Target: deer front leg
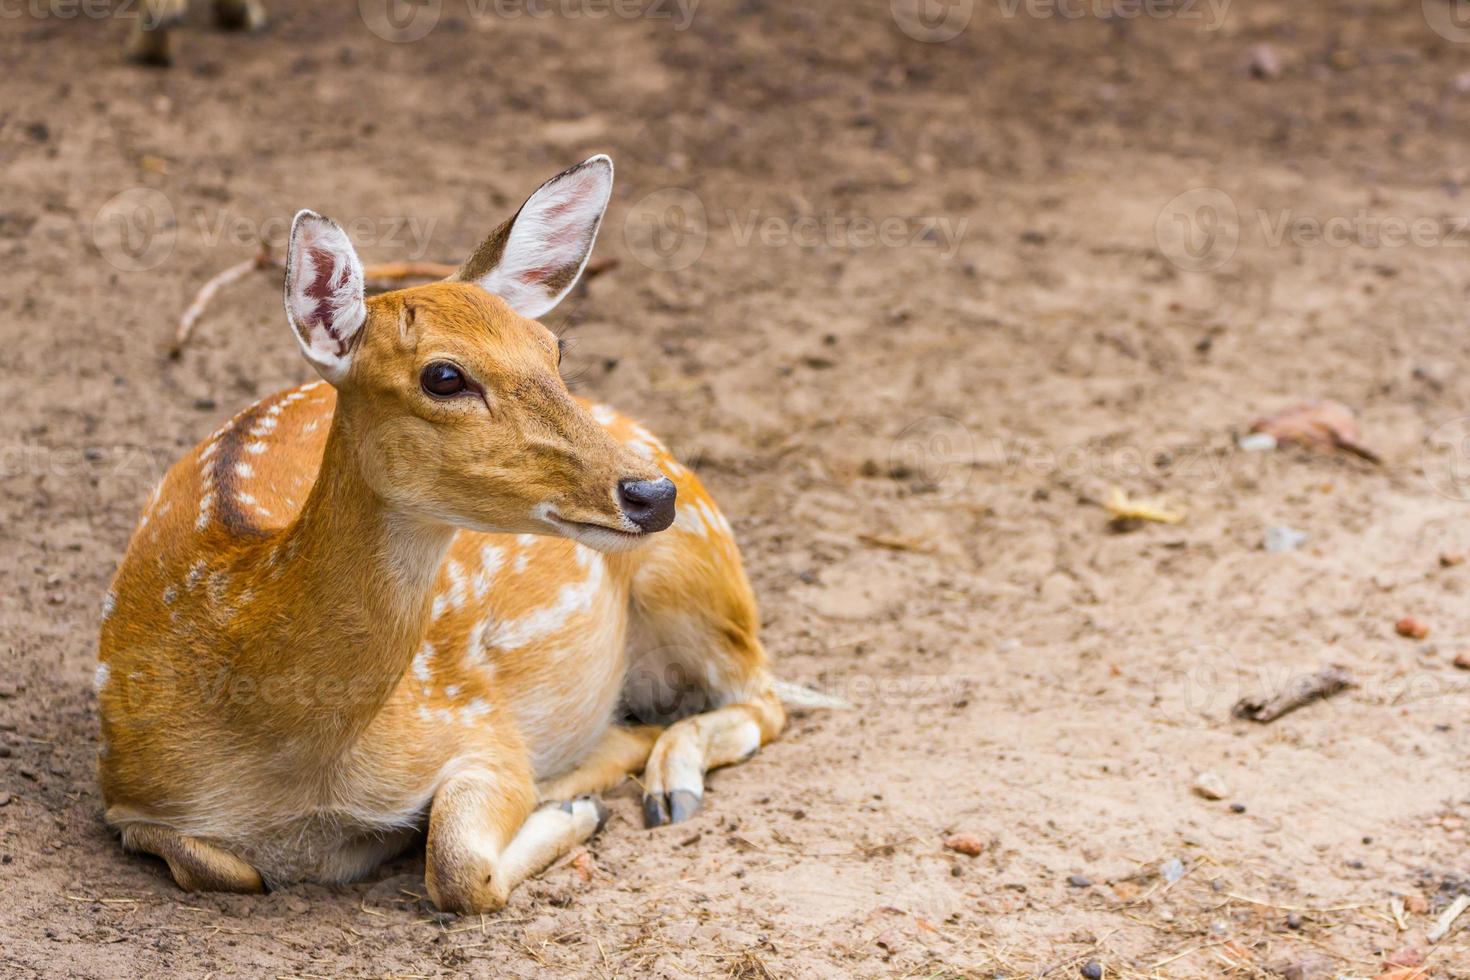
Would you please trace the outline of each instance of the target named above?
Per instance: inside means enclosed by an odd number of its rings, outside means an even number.
[[[644,817],[647,827],[680,822],[694,815],[701,806],[706,771],[746,760],[784,729],[786,715],[768,674],[766,653],[758,637],[760,617],[727,523],[691,472],[664,460],[678,485],[678,515],[672,529],[642,550],[634,577],[629,669],[624,684],[624,704],[642,721],[670,724],[653,748],[644,772]]]
[[[473,769],[452,777],[437,791],[432,802],[426,860],[426,885],[431,898],[440,910],[465,914],[502,909],[516,885],[538,873],[602,828],[608,813],[599,800],[588,796],[535,808],[536,790],[528,773],[506,774]]]
[[[609,726],[600,743],[571,770],[537,785],[541,800],[566,800],[588,794],[598,794],[618,786],[630,775],[644,770],[652,750],[664,729],[654,725],[624,726]]]
[[[655,745],[645,769],[643,810],[645,825],[650,828],[684,821],[697,813],[702,804],[705,773],[714,768],[744,761],[754,755],[760,747],[778,736],[785,724],[785,713],[777,697],[768,689],[753,699],[682,719],[668,728]]]
[[[174,29],[183,21],[188,5],[188,0],[141,0],[133,26],[127,48],[128,57],[137,62],[150,65],[166,66],[172,62],[171,36]]]

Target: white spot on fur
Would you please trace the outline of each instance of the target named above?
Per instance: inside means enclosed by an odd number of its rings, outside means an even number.
[[[431,662],[435,655],[435,648],[426,640],[421,646],[414,659],[412,669],[415,677],[421,682],[427,684],[432,678]]]
[[[605,427],[612,425],[615,421],[617,417],[616,412],[608,406],[603,404],[596,404],[591,408],[591,413],[595,421]]]
[[[450,581],[450,588],[447,594],[448,601],[452,608],[458,610],[462,608],[467,598],[466,579],[463,567],[456,561],[451,560],[445,564],[446,575]]]
[[[493,670],[494,666],[488,659],[487,637],[490,632],[490,626],[491,620],[487,617],[476,621],[472,626],[467,639],[465,654],[465,663],[470,666],[484,670]]]
[[[94,692],[100,695],[109,680],[110,674],[110,668],[108,664],[104,663],[99,663],[95,670],[93,680],[93,688]]]
[[[683,531],[703,537],[708,536],[709,530],[702,518],[694,502],[689,503],[679,502],[676,506],[676,514],[674,526]]]
[[[446,598],[442,595],[437,595],[432,599],[431,610],[431,617],[434,621],[440,619],[445,611],[447,606]]]
[[[490,713],[490,704],[482,698],[476,698],[461,710],[461,723],[470,723]]]
[[[245,451],[253,455],[259,455],[265,453],[268,447],[266,443],[262,442],[252,442],[245,445]]]
[[[177,598],[177,588],[171,585],[163,589],[162,600],[166,605],[171,605]]]
[[[208,525],[211,515],[211,511],[214,501],[214,497],[213,493],[206,493],[200,500],[198,517],[196,523],[196,528],[202,530]]]
[[[244,478],[251,478],[254,474],[253,469],[249,463],[241,462],[236,464],[235,469],[237,476]]]
[[[113,615],[116,605],[116,596],[114,592],[110,590],[103,597],[101,612],[101,617],[102,621],[106,621]]]
[[[503,649],[516,649],[555,633],[564,627],[570,619],[591,609],[602,588],[605,572],[605,564],[599,552],[577,545],[577,562],[589,570],[585,580],[562,586],[556,599],[550,605],[533,611],[519,618],[502,622],[495,628],[490,644]]]
[[[199,583],[207,567],[205,559],[200,559],[193,564],[186,575],[185,582],[186,588],[192,589]]]
[[[481,567],[472,580],[472,588],[477,599],[484,599],[488,594],[492,583],[497,572],[503,563],[504,557],[503,549],[490,545],[484,545],[480,552]]]

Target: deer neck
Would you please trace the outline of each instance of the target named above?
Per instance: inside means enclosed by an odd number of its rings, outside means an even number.
[[[338,408],[325,448],[317,479],[296,521],[282,532],[269,551],[286,567],[272,589],[261,595],[271,612],[272,627],[249,640],[236,666],[262,684],[271,679],[287,693],[265,705],[277,730],[301,735],[303,743],[331,758],[350,746],[386,704],[423,640],[433,583],[456,529],[397,511],[370,488],[353,447],[355,441]]]

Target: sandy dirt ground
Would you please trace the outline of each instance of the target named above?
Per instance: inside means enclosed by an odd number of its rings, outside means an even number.
[[[1470,358],[1466,344],[1470,279],[1470,36],[1439,0],[1192,5],[1138,17],[1129,4],[956,3],[968,22],[916,22],[907,3],[704,0],[694,11],[652,2],[597,19],[573,3],[542,17],[450,0],[418,41],[342,4],[273,2],[270,30],[247,38],[191,26],[169,71],[134,68],[119,57],[126,24],[50,3],[5,5],[0,25],[0,650],[0,975],[21,976],[1373,977],[1424,955],[1428,977],[1470,978],[1470,918],[1436,944],[1425,934],[1470,881],[1466,772],[1470,565],[1441,568],[1440,553],[1470,548]],[[276,275],[256,274],[224,290],[179,361],[163,354],[182,309],[207,277],[283,236],[288,215],[307,205],[348,222],[366,259],[459,259],[543,178],[597,150],[614,155],[619,181],[596,256],[620,262],[547,320],[577,342],[566,371],[578,388],[642,418],[699,468],[740,537],[780,674],[847,697],[855,709],[804,715],[753,761],[712,775],[704,812],[684,826],[645,832],[633,784],[609,795],[614,817],[580,862],[562,862],[484,920],[440,916],[424,898],[421,850],[348,887],[301,886],[259,897],[181,894],[158,863],[123,854],[100,820],[93,669],[99,604],[146,496],[168,463],[248,401],[309,376],[283,321]],[[1351,405],[1381,466],[1341,453],[1237,448],[1252,419],[1317,396]],[[1264,725],[1231,717],[1237,698],[1278,692],[1328,663],[1350,670],[1355,688]],[[1112,529],[1102,503],[1111,488],[1173,500],[1184,522]],[[1262,548],[1277,525],[1309,535],[1294,552]],[[981,839],[976,857],[945,849],[956,832]],[[1192,791],[1201,772],[1224,783],[1219,801]],[[1405,615],[1430,629],[1425,640],[1395,634]]]

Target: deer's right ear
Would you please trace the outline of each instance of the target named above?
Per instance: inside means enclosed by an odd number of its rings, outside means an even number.
[[[336,222],[312,211],[303,209],[296,215],[292,225],[286,259],[285,308],[306,358],[329,383],[337,384],[346,377],[355,341],[367,317],[363,267],[346,233]]]

